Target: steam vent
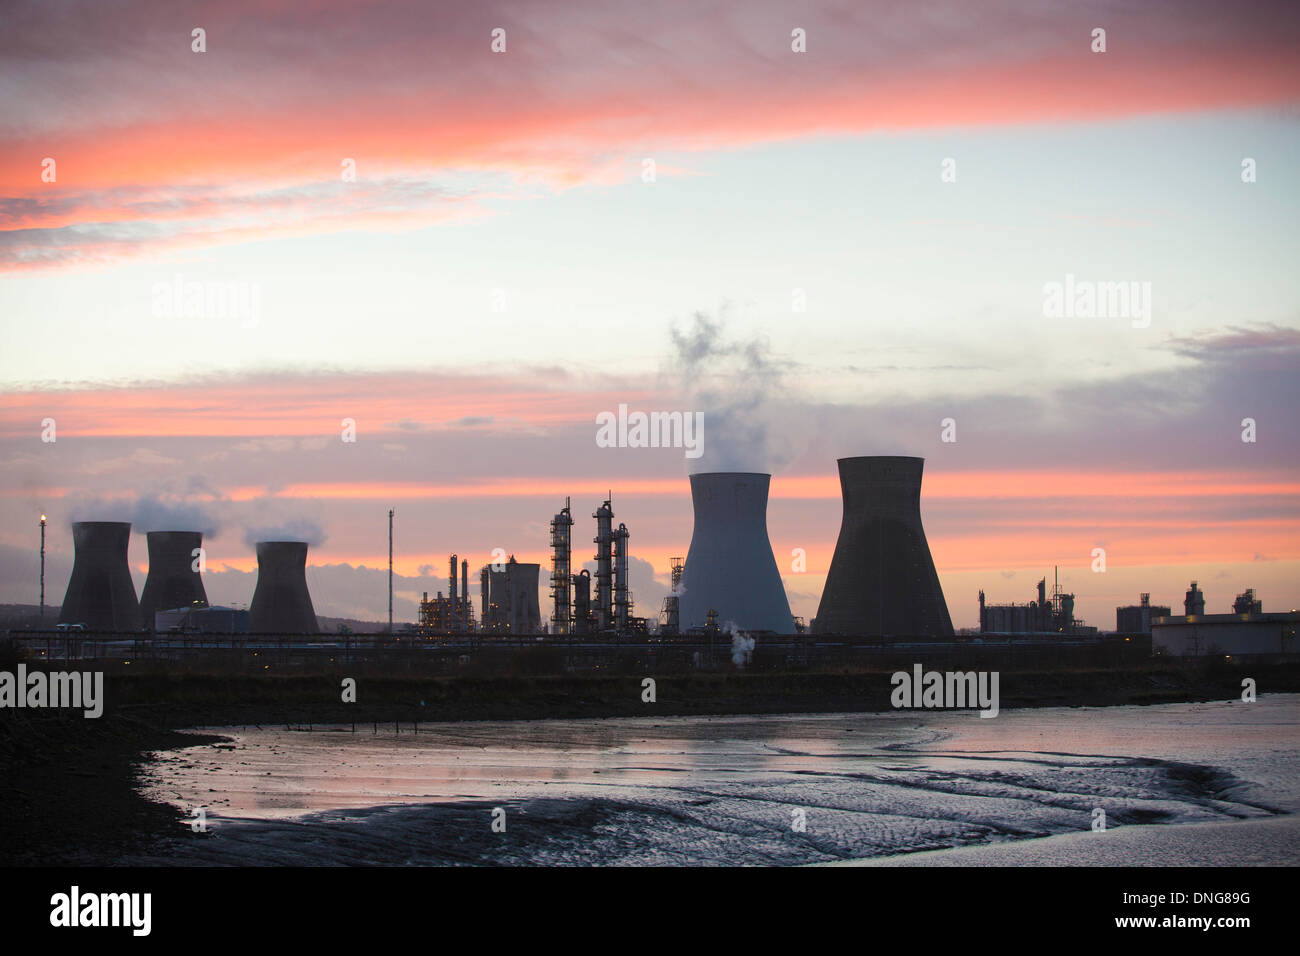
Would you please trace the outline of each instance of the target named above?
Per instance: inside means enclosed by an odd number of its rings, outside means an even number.
[[[144,627],[153,628],[156,611],[208,606],[205,589],[198,571],[194,570],[195,550],[201,548],[202,533],[190,531],[156,531],[147,533],[149,569],[140,600],[141,615]]]
[[[255,633],[300,634],[318,634],[318,625],[306,582],[305,571],[308,546],[306,542],[283,541],[257,542],[258,578],[250,609],[250,630]]]
[[[838,459],[843,501],[842,524],[813,629],[815,633],[863,636],[953,636],[953,627],[921,523],[920,496],[924,459],[915,457],[866,456]]]
[[[140,628],[140,610],[128,563],[128,550],[131,528],[130,522],[74,522],[72,526],[75,552],[74,565],[60,613],[59,623],[80,624],[91,630],[130,631]]]
[[[768,536],[766,518],[770,474],[723,472],[690,475],[694,514],[694,528],[682,578],[679,610],[681,629],[704,626],[709,609],[717,610],[719,624],[731,622],[744,631],[768,631],[780,634],[793,633],[793,618]]]

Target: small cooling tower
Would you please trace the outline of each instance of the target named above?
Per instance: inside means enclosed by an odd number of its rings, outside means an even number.
[[[202,545],[202,533],[189,531],[155,531],[147,533],[149,569],[140,600],[142,622],[146,628],[154,628],[156,612],[181,608],[208,607],[208,602],[200,574],[194,567],[196,560],[194,553]]]
[[[120,631],[136,630],[141,626],[140,606],[136,596],[128,562],[128,554],[131,526],[129,522],[74,522],[72,526],[75,552],[74,565],[59,617],[59,623],[82,624],[89,630]]]
[[[318,625],[306,582],[305,573],[308,546],[306,542],[283,541],[257,542],[258,578],[250,609],[250,626],[253,633],[301,634],[318,634]]]
[[[867,456],[838,459],[843,502],[842,524],[813,629],[817,633],[863,636],[953,636],[953,628],[921,522],[920,497],[924,459],[915,457]]]
[[[733,623],[742,630],[793,633],[793,619],[767,533],[766,510],[770,479],[767,473],[698,473],[690,476],[694,513],[694,529],[682,577],[679,609],[681,629],[704,626],[709,610],[716,610],[719,624]]]

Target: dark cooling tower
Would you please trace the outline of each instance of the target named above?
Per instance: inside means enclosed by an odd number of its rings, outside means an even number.
[[[250,626],[253,633],[318,634],[318,625],[307,586],[305,573],[308,545],[304,542],[282,541],[257,542],[258,578],[250,609]]]
[[[128,631],[140,628],[140,609],[127,560],[131,526],[128,522],[74,522],[72,526],[75,551],[74,566],[62,605],[59,623],[82,624],[88,629]]]
[[[953,628],[921,522],[920,497],[924,459],[915,457],[863,456],[838,460],[844,510],[841,527],[814,626],[814,632],[848,635],[953,636]]]
[[[189,531],[156,531],[147,533],[149,569],[140,600],[142,623],[147,628],[154,627],[156,611],[209,606],[199,571],[193,569],[196,559],[194,551],[201,548],[202,533]]]
[[[679,611],[681,629],[704,626],[709,609],[717,610],[720,625],[732,623],[742,630],[788,634],[794,631],[790,608],[768,537],[765,512],[771,475],[756,473],[704,473],[690,475],[694,514],[693,534],[682,577]]]

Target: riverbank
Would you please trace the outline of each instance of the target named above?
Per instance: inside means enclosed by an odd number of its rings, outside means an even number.
[[[545,675],[443,676],[352,672],[342,668],[313,674],[235,674],[164,670],[140,672],[122,668],[106,671],[106,717],[131,716],[163,728],[234,725],[554,719],[660,715],[691,716],[738,714],[865,712],[891,710],[891,669],[763,672],[690,672],[654,674],[654,701],[647,701],[643,674],[578,673]],[[1152,662],[1139,667],[1050,670],[1038,668],[1000,669],[999,705],[1002,710],[1051,706],[1119,706],[1239,698],[1245,676],[1254,680],[1260,693],[1300,692],[1300,663],[1239,668],[1217,659],[1193,662]],[[344,701],[348,679],[354,680],[354,702]]]
[[[1295,866],[1300,857],[1300,815],[1267,819],[1176,825],[1137,825],[1097,832],[1090,831],[978,846],[959,847],[819,865],[859,867],[1090,866],[1204,867],[1227,866]]]
[[[887,672],[674,674],[657,676],[654,702],[645,701],[640,676],[575,675],[497,678],[358,677],[355,703],[342,702],[342,674],[243,677],[223,675],[118,672],[107,678],[105,716],[89,721],[64,711],[2,710],[0,718],[0,864],[108,864],[138,852],[164,853],[168,834],[183,834],[175,809],[148,801],[136,792],[137,769],[147,753],[203,742],[203,738],[174,732],[183,727],[298,726],[316,724],[412,724],[449,721],[712,715],[853,713],[890,710],[890,684]],[[1002,711],[1033,707],[1108,706],[1239,699],[1243,675],[1255,679],[1261,693],[1300,692],[1300,665],[1276,665],[1243,671],[1215,661],[1189,665],[1161,663],[1139,669],[1058,672],[1001,672],[1000,705]]]

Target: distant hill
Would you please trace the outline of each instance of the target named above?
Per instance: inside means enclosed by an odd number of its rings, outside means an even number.
[[[344,626],[354,633],[379,633],[385,631],[387,625],[386,621],[365,621],[354,619],[330,617],[317,614],[317,622],[322,633],[330,634],[339,633],[339,626]],[[394,632],[402,632],[408,627],[407,622],[394,620]]]
[[[0,604],[0,628],[7,629],[39,628],[41,622],[39,604]],[[61,606],[46,604],[44,622],[46,627],[52,627],[58,620]]]
[[[0,604],[0,629],[36,629],[40,627],[39,605],[15,604]],[[353,633],[379,633],[384,631],[387,625],[385,621],[368,621],[346,618],[340,618],[317,615],[318,624],[322,633],[329,634],[338,633],[340,626],[345,626]],[[46,605],[44,623],[47,628],[51,628],[58,622],[60,606]],[[394,621],[394,630],[400,633],[408,628],[407,622]]]

